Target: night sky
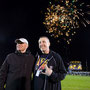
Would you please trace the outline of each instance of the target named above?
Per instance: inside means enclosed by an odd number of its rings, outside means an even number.
[[[88,26],[86,28],[82,27],[80,27],[80,28],[75,36],[73,36],[72,41],[70,45],[67,45],[67,44],[63,42],[57,43],[56,39],[50,37],[50,35],[45,32],[46,30],[46,29],[42,22],[43,22],[43,14],[46,9],[46,8],[48,5],[49,0],[39,0],[33,1],[33,0],[29,2],[29,1],[18,2],[14,1],[7,1],[1,0],[0,3],[0,67],[1,65],[5,59],[6,55],[15,51],[15,42],[14,44],[15,39],[22,37],[26,38],[29,42],[29,48],[33,55],[35,55],[38,50],[38,41],[39,37],[44,35],[49,37],[51,42],[51,49],[57,52],[62,56],[64,63],[67,69],[69,61],[76,60],[76,61],[80,61],[82,62],[83,70],[86,70],[90,71],[90,29],[90,25],[86,25]],[[86,2],[86,0],[81,0],[87,3],[89,3],[89,1]],[[88,68],[86,69],[86,61],[87,63]]]

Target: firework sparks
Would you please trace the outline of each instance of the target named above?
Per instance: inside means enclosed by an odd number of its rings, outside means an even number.
[[[75,3],[77,3],[77,0],[73,0],[71,3],[69,0],[61,0],[61,4],[52,4],[50,1],[50,4],[48,8],[47,7],[47,12],[45,14],[45,22],[44,20],[43,25],[44,23],[47,29],[47,33],[50,33],[52,37],[53,36],[55,38],[63,38],[69,45],[71,41],[71,36],[72,36],[77,33],[76,32],[75,28],[76,29],[80,27],[80,23],[82,23],[84,26],[85,27],[88,25],[86,24],[90,24],[90,21],[88,19],[84,18],[85,13],[89,15],[90,13],[90,11],[86,12],[83,12],[82,7],[84,4],[84,3],[79,4],[79,6]],[[90,5],[87,5],[88,8],[90,8]]]

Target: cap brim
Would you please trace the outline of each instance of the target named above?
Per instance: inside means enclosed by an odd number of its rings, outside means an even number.
[[[15,42],[16,43],[22,44],[23,42],[18,39],[16,39]]]

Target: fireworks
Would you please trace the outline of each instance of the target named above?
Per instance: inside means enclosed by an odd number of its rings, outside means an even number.
[[[90,24],[90,21],[89,20],[85,18],[85,14],[90,15],[90,11],[84,12],[82,8],[84,4],[85,3],[82,3],[78,5],[78,4],[77,0],[73,0],[71,3],[69,0],[61,0],[59,4],[52,4],[50,1],[50,4],[48,8],[47,7],[47,12],[45,14],[45,21],[42,23],[46,25],[47,30],[46,32],[51,34],[51,36],[55,37],[53,38],[58,38],[58,39],[62,38],[64,40],[69,44],[70,44],[71,38],[75,33],[76,35],[76,29],[80,27],[80,24],[84,25],[85,28],[87,24]],[[90,5],[85,6],[89,8],[90,8]]]

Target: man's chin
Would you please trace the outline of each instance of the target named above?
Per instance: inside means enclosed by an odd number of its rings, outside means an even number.
[[[42,49],[41,48],[41,52],[44,53],[46,51]]]

